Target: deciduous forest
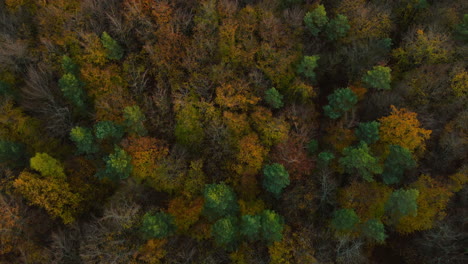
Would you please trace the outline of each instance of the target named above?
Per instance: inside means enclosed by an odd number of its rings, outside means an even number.
[[[315,264],[435,264],[468,262],[467,208],[468,154],[468,2],[464,0],[0,0],[0,264],[59,264],[159,264]]]

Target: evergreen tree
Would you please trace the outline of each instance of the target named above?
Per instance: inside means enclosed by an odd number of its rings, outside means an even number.
[[[416,216],[418,209],[417,203],[417,199],[419,195],[419,191],[415,189],[409,189],[407,190],[401,189],[393,192],[388,200],[385,205],[385,212],[389,215],[391,223],[397,223],[401,217],[406,216]]]
[[[65,55],[62,58],[62,68],[65,74],[72,74],[76,76],[79,74],[79,69],[77,64],[73,62],[73,61],[69,56]]]
[[[461,40],[465,42],[468,42],[468,14],[464,14],[463,18],[463,22],[455,27],[455,34],[456,38]]]
[[[363,76],[362,80],[365,86],[375,89],[380,90],[390,90],[391,88],[391,69],[388,67],[379,66],[375,66],[372,70],[368,71],[367,71],[366,75]]]
[[[283,95],[282,95],[274,88],[270,88],[272,89],[267,90],[265,94],[265,100],[269,106],[270,105],[272,108],[277,109],[283,107]]]
[[[240,229],[241,234],[245,237],[250,241],[255,241],[259,239],[260,238],[261,220],[261,216],[259,215],[243,215],[241,219],[241,231]]]
[[[131,162],[132,159],[130,155],[125,152],[126,151],[117,146],[114,147],[114,153],[110,154],[108,157],[104,158],[106,165],[105,169],[102,170],[97,173],[97,177],[102,178],[108,178],[114,180],[120,180],[128,178],[133,170],[133,166]]]
[[[72,102],[78,109],[80,111],[84,110],[85,106],[85,93],[83,89],[83,83],[74,75],[70,73],[65,73],[59,81],[59,86],[65,98]]]
[[[384,183],[389,184],[394,184],[399,182],[404,174],[405,170],[413,168],[417,165],[410,151],[409,150],[398,145],[390,145],[389,148],[390,152],[385,162],[383,174],[382,175]]]
[[[356,136],[360,139],[359,140],[363,141],[368,144],[376,143],[379,139],[379,128],[380,124],[376,121],[371,121],[373,122],[362,123],[361,122],[355,132]]]
[[[335,157],[333,153],[326,151],[322,151],[324,152],[320,152],[317,157],[318,159],[318,165],[323,168],[328,166],[330,161],[334,159]]]
[[[260,214],[261,220],[261,234],[262,238],[267,244],[271,244],[274,242],[281,241],[282,237],[282,232],[284,228],[284,222],[283,217],[279,215],[275,212],[270,210],[265,210]]]
[[[307,152],[308,150],[309,155],[311,155],[315,154],[318,150],[319,146],[318,145],[318,141],[314,139],[310,141],[309,142],[306,147],[307,147]]]
[[[94,131],[96,138],[100,140],[109,139],[114,139],[115,141],[119,141],[123,136],[124,135],[124,131],[123,127],[111,121],[101,121],[97,123],[96,123],[94,127]]]
[[[304,56],[303,59],[299,65],[298,68],[297,72],[310,79],[311,81],[315,81],[316,77],[316,73],[314,71],[318,66],[318,61],[320,57],[317,55],[313,55],[315,56]]]
[[[228,215],[234,215],[238,210],[237,198],[234,192],[231,187],[223,183],[219,184],[208,184],[205,186],[204,195],[205,201],[204,208],[203,212],[206,217],[211,220],[215,220]]]
[[[309,12],[307,12],[304,18],[304,22],[306,26],[309,30],[313,36],[317,36],[323,29],[328,22],[327,14],[324,6],[322,5],[318,5],[313,11]]]
[[[20,143],[8,141],[0,139],[0,164],[4,164],[12,168],[24,166],[26,163],[27,159],[27,155],[25,145]]]
[[[231,216],[217,220],[212,227],[211,233],[214,238],[215,242],[218,246],[222,247],[228,250],[232,250],[235,248],[238,238],[238,226],[237,219]]]
[[[357,173],[362,176],[364,180],[370,182],[374,181],[373,176],[375,174],[382,174],[382,168],[379,163],[377,158],[372,156],[368,147],[366,143],[362,142],[358,146],[354,147],[349,147],[345,148],[343,152],[343,157],[339,161],[341,167],[348,173]]]
[[[174,233],[176,228],[173,217],[170,215],[162,212],[158,212],[153,214],[147,213],[143,216],[140,230],[147,239],[158,238],[164,238]]]
[[[367,237],[374,240],[379,243],[383,243],[385,240],[387,236],[385,233],[385,229],[383,224],[380,220],[376,219],[369,219],[364,225],[362,229],[363,234]]]
[[[144,125],[144,120],[145,122],[146,118],[144,114],[141,110],[139,106],[136,105],[132,106],[125,107],[123,112],[124,122],[126,128],[129,133],[132,133],[140,136],[144,136],[148,133]]]
[[[107,32],[103,32],[101,36],[101,40],[102,44],[106,50],[107,52],[107,58],[113,60],[120,60],[123,56],[123,50],[121,46],[113,38],[109,36]]]
[[[349,25],[347,17],[343,15],[339,14],[338,14],[336,18],[330,20],[330,21],[327,25],[325,30],[327,34],[329,40],[333,40],[334,41],[340,38],[345,37],[348,32],[350,29],[350,25]]]
[[[333,218],[331,224],[334,229],[340,232],[345,232],[352,231],[357,224],[358,224],[360,220],[359,218],[353,209],[338,209],[340,210],[336,210],[333,214]]]
[[[76,145],[78,154],[92,154],[98,152],[98,147],[94,139],[94,137],[91,129],[77,126],[72,129],[70,133],[70,138]]]
[[[277,198],[281,194],[282,190],[290,184],[289,174],[286,170],[283,165],[276,163],[270,165],[266,165],[263,169],[263,173],[264,177],[263,182],[263,187],[268,191],[275,195]]]
[[[332,119],[336,119],[342,116],[346,112],[353,108],[356,103],[357,103],[358,99],[357,95],[349,88],[342,88],[334,91],[335,92],[327,97],[329,104],[323,107],[325,115],[326,115]]]

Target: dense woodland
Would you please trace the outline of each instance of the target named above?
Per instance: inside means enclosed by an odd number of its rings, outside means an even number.
[[[468,96],[468,1],[461,0],[69,0],[0,0],[0,264],[98,263],[297,264],[330,263],[467,263]]]

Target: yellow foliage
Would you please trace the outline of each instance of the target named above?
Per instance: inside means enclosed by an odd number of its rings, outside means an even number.
[[[255,215],[261,213],[265,208],[265,204],[263,200],[259,199],[254,200],[250,201],[246,201],[241,199],[241,200],[238,201],[241,214],[244,215]]]
[[[464,70],[461,70],[461,71],[454,75],[451,81],[451,87],[456,97],[466,97],[468,94],[468,72]]]
[[[453,192],[457,192],[461,190],[468,181],[468,169],[466,168],[462,168],[460,171],[450,176],[449,190]]]
[[[290,226],[285,226],[283,241],[275,242],[270,246],[268,248],[270,256],[270,264],[294,264],[299,263],[316,264],[318,263],[314,256],[314,250],[312,247],[312,243],[308,237],[312,236],[305,230],[301,230],[297,232],[292,232]]]
[[[248,174],[246,175],[255,175],[261,168],[265,157],[268,151],[260,144],[257,134],[251,133],[240,140],[238,147],[238,152],[236,156],[236,162],[233,166],[234,171],[240,175]]]
[[[249,133],[251,130],[247,117],[247,114],[243,113],[238,114],[238,113],[228,111],[224,111],[223,113],[224,121],[226,124],[230,132],[236,137],[241,137]]]
[[[255,105],[260,99],[252,94],[248,85],[240,83],[236,84],[224,84],[216,88],[216,97],[215,102],[222,107],[223,107],[235,110],[247,110],[251,106]]]
[[[279,118],[273,117],[271,111],[263,107],[257,107],[250,117],[251,119],[253,128],[257,131],[261,139],[262,143],[266,146],[271,146],[276,144],[286,139],[289,131],[289,126],[287,122],[283,118]]]

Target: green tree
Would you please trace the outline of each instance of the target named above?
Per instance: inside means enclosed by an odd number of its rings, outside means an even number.
[[[301,62],[298,67],[297,72],[308,78],[312,81],[315,81],[316,77],[316,73],[314,71],[318,66],[318,61],[320,58],[320,56],[316,55],[312,56],[304,56]]]
[[[394,184],[400,182],[400,181],[404,174],[405,170],[410,169],[416,167],[416,163],[410,151],[409,150],[398,145],[390,145],[389,150],[390,150],[389,154],[386,159],[384,166],[384,170],[382,175],[384,183],[389,184]]]
[[[79,74],[79,70],[78,66],[69,56],[65,55],[62,58],[62,68],[65,74],[72,74],[76,76]]]
[[[313,36],[317,36],[323,29],[328,22],[327,14],[324,6],[322,5],[318,5],[313,11],[309,12],[307,12],[304,18],[304,22],[306,26],[309,30]]]
[[[290,184],[289,174],[282,164],[275,163],[273,164],[264,166],[263,171],[264,178],[263,179],[263,187],[268,191],[275,195],[277,198],[281,194],[282,190]]]
[[[369,219],[364,225],[362,229],[362,233],[367,237],[374,240],[379,243],[383,243],[385,240],[387,236],[385,233],[385,229],[383,224],[380,220],[376,219]]]
[[[107,58],[113,60],[120,60],[123,56],[123,50],[121,46],[113,38],[109,36],[107,32],[103,32],[101,36],[101,42],[104,47],[106,50],[107,54]]]
[[[357,95],[349,88],[342,88],[334,91],[335,92],[327,97],[329,104],[323,107],[325,115],[326,115],[332,119],[336,119],[342,116],[346,112],[353,108],[356,103],[357,103],[358,99]]]
[[[318,142],[318,141],[314,139],[310,141],[309,142],[306,147],[309,154],[311,155],[315,154],[318,150],[319,147]]]
[[[335,158],[334,154],[330,152],[326,151],[322,151],[324,152],[320,152],[317,157],[318,159],[318,164],[320,167],[324,167],[328,166],[329,162]]]
[[[275,212],[271,210],[265,210],[260,214],[261,220],[261,234],[262,238],[267,244],[271,244],[274,242],[281,241],[282,237],[282,233],[284,228],[284,221],[283,217],[279,215]]]
[[[269,106],[270,105],[272,108],[277,109],[283,107],[283,95],[280,94],[279,91],[274,88],[270,88],[272,89],[267,90],[265,94],[265,100]]]
[[[114,153],[110,154],[108,157],[104,158],[106,165],[105,169],[98,172],[97,175],[100,178],[108,178],[114,180],[120,180],[125,179],[129,177],[133,169],[133,165],[131,163],[132,159],[130,155],[125,152],[126,151],[117,146],[114,147]]]
[[[385,210],[390,219],[390,223],[396,223],[404,216],[416,216],[418,207],[417,204],[417,199],[419,195],[419,191],[416,189],[410,189],[406,190],[400,189],[393,192],[388,200],[385,205]]]
[[[74,104],[79,110],[83,110],[85,107],[85,93],[83,89],[84,84],[74,75],[70,73],[67,73],[60,78],[58,83],[60,88],[63,93],[64,97]]]
[[[363,141],[368,144],[376,143],[379,139],[379,129],[380,123],[376,121],[371,121],[373,122],[361,123],[359,124],[357,129],[356,129],[355,133],[359,140]]]
[[[146,118],[144,114],[141,110],[139,106],[136,105],[132,106],[125,107],[123,112],[124,122],[126,128],[129,133],[135,134],[140,136],[144,136],[148,133],[144,125],[144,120],[145,122]]]
[[[389,67],[379,66],[374,66],[372,70],[368,71],[367,71],[366,75],[363,76],[362,80],[365,86],[371,88],[379,90],[390,90],[391,88],[391,70]]]
[[[343,157],[339,159],[339,163],[342,168],[348,173],[357,173],[362,176],[364,180],[370,182],[374,181],[373,176],[375,174],[381,174],[383,170],[381,166],[378,161],[378,159],[372,156],[368,147],[367,144],[361,141],[361,142],[358,146],[345,148],[343,152]]]
[[[100,121],[94,125],[94,130],[96,138],[102,140],[111,138],[116,140],[114,141],[119,141],[123,136],[124,135],[124,131],[123,127],[111,121]]]
[[[25,145],[21,143],[13,142],[0,139],[0,164],[5,164],[9,167],[20,167],[25,165],[27,160],[27,155]]]
[[[218,246],[222,247],[228,250],[233,250],[235,247],[238,240],[238,233],[239,235],[237,219],[232,216],[220,219],[213,224],[211,231],[211,233],[214,238],[215,242]]]
[[[164,238],[174,233],[176,229],[176,225],[174,223],[174,219],[171,215],[161,212],[152,214],[147,212],[143,217],[141,227],[140,229],[143,234],[145,238],[149,239],[156,238]]]
[[[228,215],[234,215],[238,210],[237,198],[235,193],[231,187],[223,183],[219,184],[209,184],[205,185],[204,194],[205,201],[203,213],[207,218],[211,220],[215,220]]]
[[[349,25],[347,17],[343,15],[339,14],[338,14],[336,18],[330,20],[330,21],[327,25],[325,30],[327,34],[329,40],[333,40],[333,41],[346,36],[346,35],[350,29],[350,25]]]
[[[245,237],[250,241],[255,241],[259,239],[260,238],[261,220],[261,216],[259,215],[243,215],[241,218],[241,226],[240,231],[241,235]]]
[[[186,104],[177,114],[177,121],[175,129],[175,135],[178,143],[185,146],[194,148],[202,143],[204,138],[204,132],[202,124],[200,120],[201,116],[198,109],[191,104]]]
[[[360,220],[359,218],[353,209],[340,209],[338,210],[337,210],[333,213],[333,217],[331,223],[332,227],[336,230],[340,232],[345,232],[352,231],[354,227],[358,224]]]
[[[35,170],[39,172],[43,176],[50,176],[56,178],[66,178],[62,164],[57,160],[50,156],[46,153],[36,153],[36,155],[30,159],[30,167]]]
[[[468,14],[464,14],[463,18],[463,22],[455,27],[455,34],[456,38],[466,42],[468,41]]]
[[[98,152],[98,147],[94,139],[94,137],[91,129],[89,128],[81,127],[77,126],[72,129],[70,133],[70,138],[76,145],[78,154],[92,154]]]
[[[11,85],[6,82],[0,80],[0,96],[10,96],[14,95],[14,94],[11,88]]]

